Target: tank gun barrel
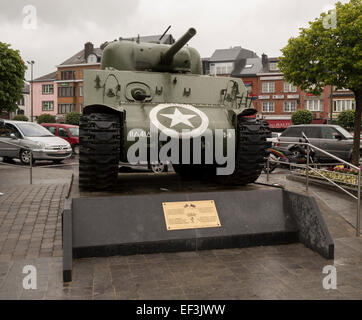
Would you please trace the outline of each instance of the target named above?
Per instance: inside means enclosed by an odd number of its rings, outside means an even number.
[[[161,64],[163,65],[167,65],[171,63],[173,58],[178,51],[196,34],[196,30],[193,28],[191,28],[179,39],[162,55],[161,60]]]

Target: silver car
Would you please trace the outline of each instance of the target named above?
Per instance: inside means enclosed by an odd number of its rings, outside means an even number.
[[[346,161],[351,161],[353,142],[353,136],[345,129],[337,125],[312,125],[293,125],[288,127],[281,135],[278,139],[278,143],[280,143],[280,148],[287,148],[294,143],[299,141],[302,137],[302,131],[309,139],[311,144],[332,154]],[[315,156],[321,161],[329,161],[334,160],[324,154],[317,151]],[[362,146],[360,146],[360,150],[362,150]]]
[[[51,160],[56,163],[58,163],[72,156],[72,149],[69,143],[63,139],[55,136],[43,127],[35,123],[20,121],[13,121],[0,119],[0,155],[5,161],[18,157],[23,164],[30,164],[31,154],[34,160]]]

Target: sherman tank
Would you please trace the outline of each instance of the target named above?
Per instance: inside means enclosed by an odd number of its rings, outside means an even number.
[[[143,43],[138,40],[130,41],[121,39],[110,43],[104,49],[100,70],[84,70],[84,105],[80,126],[79,183],[81,188],[94,189],[112,189],[117,180],[120,162],[145,164],[171,162],[177,174],[189,179],[213,179],[224,184],[244,185],[255,181],[259,176],[266,162],[267,150],[270,146],[266,139],[271,134],[267,122],[256,117],[257,110],[252,107],[252,102],[241,79],[237,78],[203,75],[201,58],[197,50],[186,44],[197,32],[191,27],[182,37],[171,45],[156,43]],[[229,165],[218,160],[229,152],[231,156],[229,160],[234,162],[230,171],[219,175],[219,170]],[[197,152],[197,146],[202,150]]]

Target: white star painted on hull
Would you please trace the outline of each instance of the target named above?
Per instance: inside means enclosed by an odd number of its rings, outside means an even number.
[[[168,118],[172,120],[171,123],[170,128],[174,127],[175,126],[180,123],[182,123],[193,128],[195,128],[189,120],[190,119],[196,116],[197,115],[186,115],[181,113],[178,109],[179,108],[175,108],[175,110],[173,114],[160,114],[163,116]]]

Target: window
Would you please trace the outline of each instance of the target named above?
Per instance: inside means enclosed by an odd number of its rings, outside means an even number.
[[[234,67],[234,63],[232,62],[227,62],[225,63],[211,63],[210,66],[210,74],[214,75],[221,74],[229,74],[233,71]]]
[[[17,104],[20,106],[24,106],[25,104],[24,96]]]
[[[44,127],[47,129],[53,134],[55,135],[56,131],[56,127]]]
[[[321,127],[315,126],[307,126],[303,128],[303,129],[304,134],[309,138],[322,138]]]
[[[71,80],[75,79],[75,71],[61,71],[61,80]]]
[[[340,112],[346,110],[351,110],[355,109],[355,100],[334,100],[333,103],[333,108],[334,112]]]
[[[323,111],[323,100],[306,100],[306,109],[310,111]]]
[[[253,67],[253,64],[246,64],[244,67],[244,69],[249,69]]]
[[[248,93],[251,93],[252,91],[252,83],[246,83],[244,84],[246,88]]]
[[[305,129],[305,127],[301,127],[301,126],[296,127],[290,126],[280,135],[283,137],[302,137],[302,131],[306,130]]]
[[[339,133],[333,128],[329,127],[323,127],[322,130],[322,139],[336,139],[336,135]]]
[[[263,113],[267,113],[274,112],[274,106],[275,106],[274,102],[270,101],[263,101],[262,104],[262,111]]]
[[[83,86],[80,86],[79,89],[79,96],[82,97],[83,95]]]
[[[42,92],[43,96],[45,94],[53,94],[54,92],[54,85],[52,84],[44,84],[46,85],[42,85]]]
[[[279,71],[278,64],[278,62],[270,62],[269,67],[270,71]]]
[[[273,82],[262,82],[262,93],[274,93],[275,91],[275,83]]]
[[[287,82],[284,82],[284,92],[297,92],[297,87]]]
[[[58,135],[59,137],[63,137],[65,138],[69,137],[69,135],[66,129],[62,128],[59,128],[58,131]]]
[[[65,114],[70,112],[74,112],[75,110],[75,104],[58,104],[58,114]]]
[[[75,90],[73,86],[68,86],[70,87],[59,87],[58,90],[58,97],[71,97],[75,96]]]
[[[97,63],[97,56],[94,54],[89,54],[87,58],[87,63],[91,64],[92,63]]]
[[[297,110],[297,101],[293,100],[291,101],[284,101],[284,112],[293,112]]]
[[[42,111],[53,111],[54,109],[54,101],[42,101]]]

